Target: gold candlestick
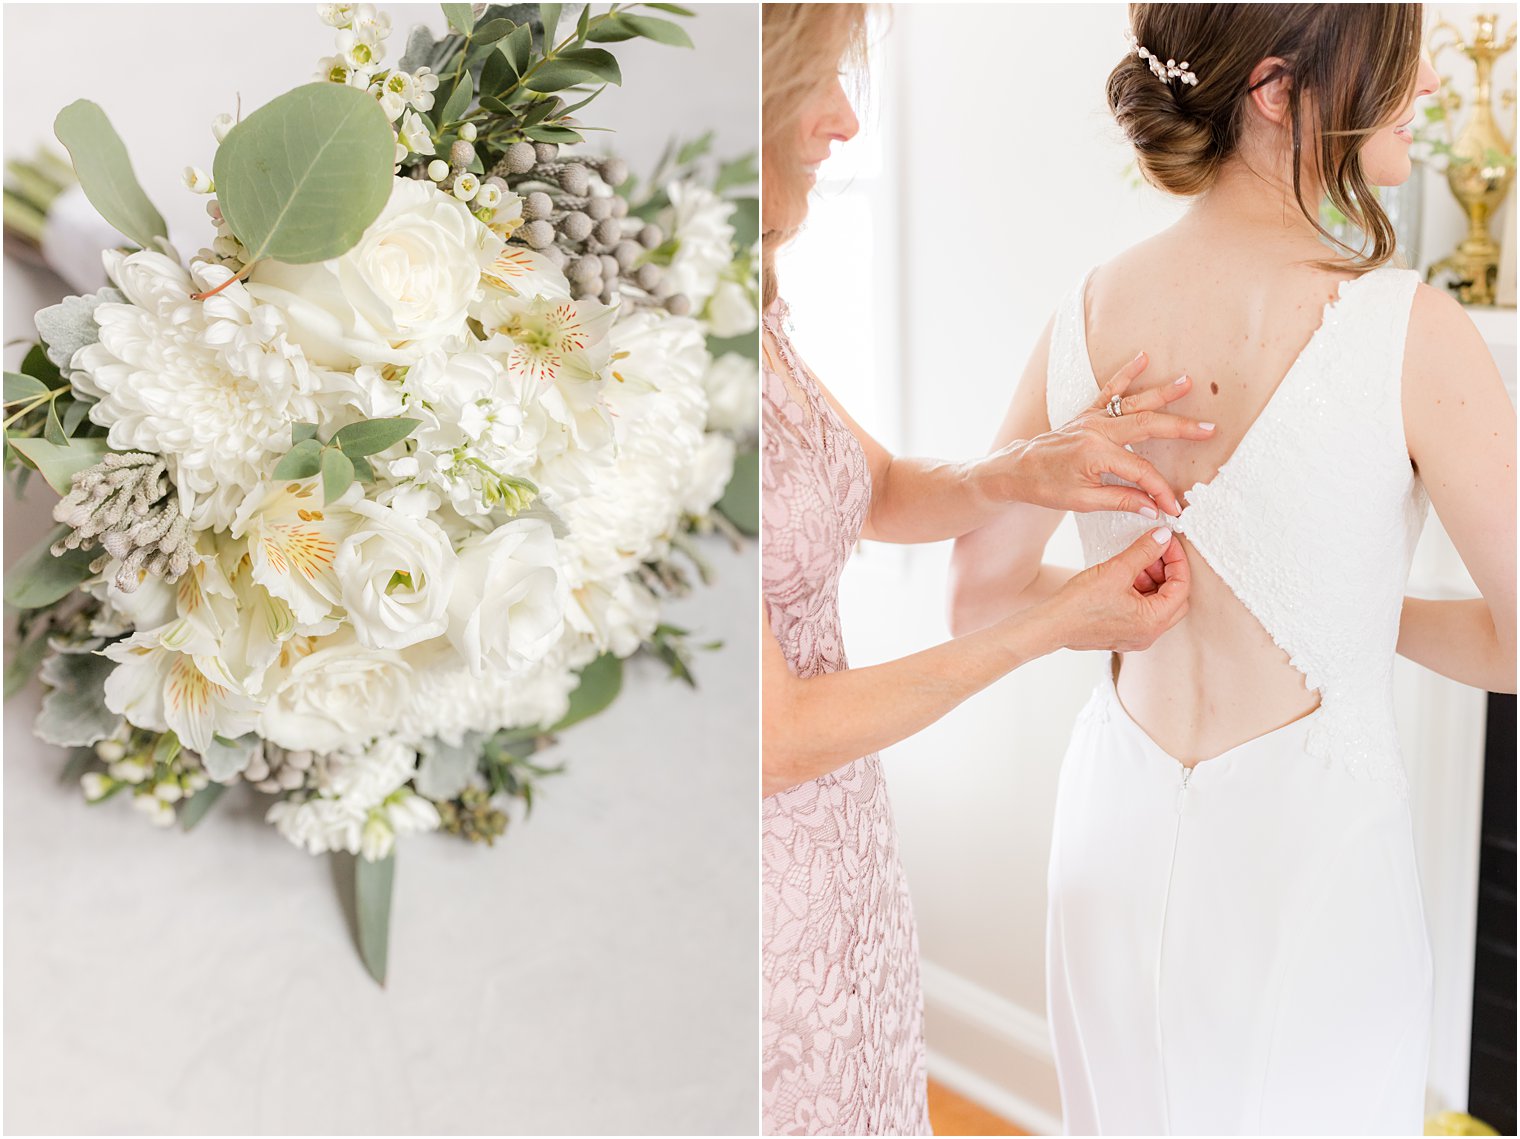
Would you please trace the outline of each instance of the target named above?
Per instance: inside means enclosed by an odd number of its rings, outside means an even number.
[[[1427,35],[1426,44],[1433,63],[1444,50],[1455,48],[1473,62],[1476,75],[1472,109],[1467,123],[1451,142],[1446,179],[1468,219],[1468,232],[1454,252],[1428,269],[1427,281],[1441,273],[1451,273],[1458,298],[1464,304],[1493,304],[1500,249],[1488,230],[1489,219],[1504,199],[1513,179],[1514,165],[1511,146],[1494,119],[1491,91],[1493,66],[1516,42],[1516,28],[1513,24],[1502,43],[1496,40],[1497,14],[1479,14],[1475,19],[1475,35],[1466,43],[1455,25],[1438,17]],[[1461,102],[1448,88],[1441,96],[1449,117]]]

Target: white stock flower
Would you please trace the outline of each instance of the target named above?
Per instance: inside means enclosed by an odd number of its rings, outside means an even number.
[[[518,518],[507,521],[489,533],[467,540],[459,549],[454,591],[448,606],[448,638],[471,671],[478,674],[486,669],[516,669],[543,659],[562,634],[567,589],[559,567],[559,554],[550,524],[538,518]]]
[[[409,152],[424,155],[433,155],[436,151],[427,120],[414,111],[407,111],[401,122],[398,132],[399,141],[406,146]]]
[[[266,676],[267,700],[260,714],[259,734],[282,747],[323,752],[336,750],[379,735],[386,735],[409,702],[413,680],[411,669],[396,651],[373,649],[361,644],[350,629],[342,628],[332,635],[319,638],[297,636],[283,642],[277,662]]]
[[[666,187],[671,204],[657,216],[656,223],[664,233],[676,239],[677,248],[664,278],[670,291],[685,294],[699,312],[717,286],[720,276],[733,260],[732,244],[734,231],[729,219],[736,208],[706,187],[694,182],[677,181]]]
[[[280,315],[236,283],[204,301],[192,301],[189,294],[224,283],[233,274],[222,266],[194,265],[193,276],[162,253],[144,251],[125,255],[112,250],[104,255],[108,273],[132,303],[100,305],[94,312],[100,341],[81,348],[71,360],[71,378],[77,391],[98,400],[88,412],[92,421],[108,429],[108,441],[115,450],[142,450],[164,455],[183,508],[196,528],[228,526],[239,503],[258,482],[272,459],[290,449],[290,422],[314,418],[316,379],[301,351],[288,342]]]
[[[334,567],[348,621],[360,642],[374,648],[399,649],[442,634],[449,625],[448,608],[457,560],[447,535],[434,521],[361,499],[353,503],[354,526],[337,551]]]
[[[587,583],[571,591],[571,603],[567,611],[567,636],[578,636],[593,645],[598,652],[611,652],[620,657],[631,655],[651,636],[659,621],[659,600],[647,587],[628,576]]]
[[[708,401],[707,426],[711,429],[739,435],[751,434],[757,430],[759,387],[757,363],[737,353],[727,353],[710,363],[704,378]]]
[[[309,359],[328,367],[347,369],[359,364],[411,364],[428,350],[459,345],[467,335],[468,307],[481,286],[481,271],[491,265],[504,243],[470,214],[468,207],[429,182],[398,177],[386,207],[353,248],[337,259],[304,266],[265,260],[250,276],[249,293],[284,312],[291,342],[301,345]]]
[[[265,816],[288,840],[314,854],[343,850],[376,861],[392,852],[395,835],[433,830],[441,823],[435,807],[405,786],[416,772],[416,750],[394,739],[379,739],[367,746],[355,745],[322,756],[316,768],[316,786],[311,790],[273,804]]]

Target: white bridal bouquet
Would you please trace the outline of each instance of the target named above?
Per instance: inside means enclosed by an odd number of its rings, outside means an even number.
[[[392,62],[389,17],[368,4],[321,6],[337,42],[316,78],[243,117],[217,116],[211,169],[187,168],[188,190],[207,195],[209,244],[187,259],[176,252],[101,108],[76,101],[55,122],[84,194],[131,245],[104,253],[109,286],[37,313],[38,343],[5,382],[5,465],[21,484],[35,470],[59,495],[55,530],[7,575],[5,597],[20,614],[6,693],[38,671],[47,691],[34,730],[45,741],[75,750],[68,769],[91,803],[126,798],[155,824],[192,826],[228,786],[242,781],[271,796],[267,821],[306,851],[355,854],[360,951],[382,981],[397,838],[437,829],[487,843],[503,832],[511,799],[533,800],[534,754],[554,733],[606,706],[619,691],[622,659],[645,649],[690,680],[684,632],[661,623],[662,601],[706,573],[692,534],[755,532],[756,217],[754,156],[714,165],[703,140],[667,154],[647,183],[630,179],[624,159],[584,154],[578,113],[621,73],[606,45],[636,37],[690,47],[674,4],[592,7],[442,5],[451,32],[439,41],[420,27]]]

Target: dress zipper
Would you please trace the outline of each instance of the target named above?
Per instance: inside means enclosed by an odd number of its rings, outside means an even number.
[[[1177,800],[1177,812],[1181,814],[1189,785],[1190,779],[1194,769],[1190,767],[1184,767],[1182,771],[1182,777],[1181,784]]]

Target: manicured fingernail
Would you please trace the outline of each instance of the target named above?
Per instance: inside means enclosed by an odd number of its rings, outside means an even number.
[[[1139,508],[1139,513],[1143,516],[1150,519],[1155,519],[1159,517],[1157,510],[1149,506],[1143,506]]]
[[[1178,379],[1174,381],[1174,386],[1182,386],[1189,382],[1190,378],[1187,374],[1183,374]]]
[[[1151,537],[1159,544],[1166,544],[1171,538],[1171,530],[1166,527],[1161,527],[1152,532]]]
[[[1199,424],[1200,428],[1206,431],[1213,431],[1216,425],[1211,422],[1200,422]]]

